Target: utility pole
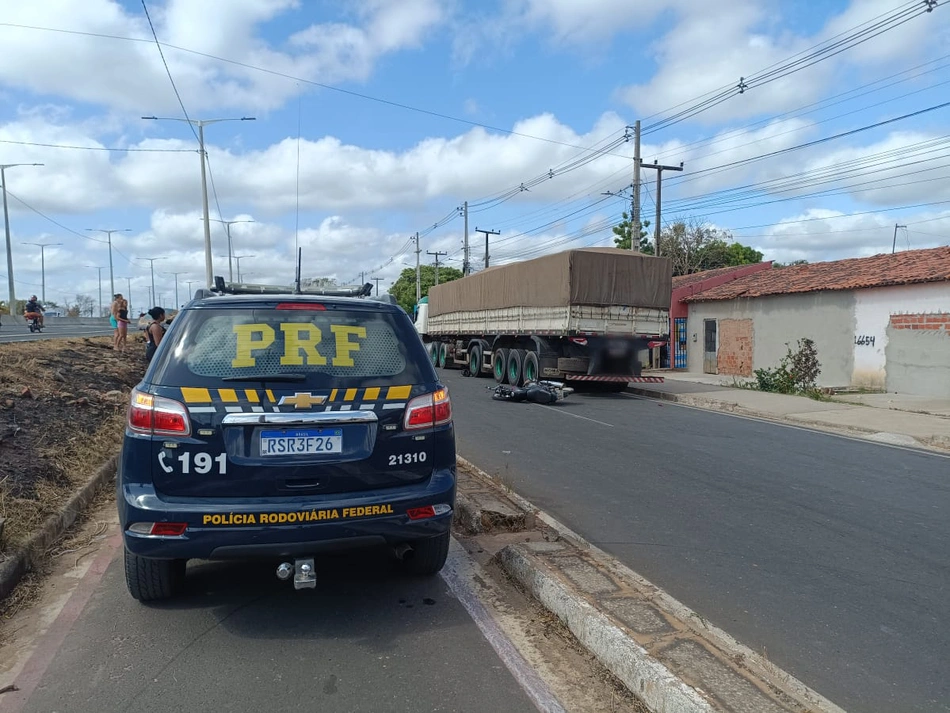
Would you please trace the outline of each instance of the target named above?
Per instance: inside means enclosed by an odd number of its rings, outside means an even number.
[[[61,246],[61,243],[49,244],[51,243],[40,243],[22,242],[22,244],[36,246],[40,247],[41,251],[41,288],[42,290],[41,295],[42,301],[45,305],[46,300],[45,293],[45,247],[57,246]]]
[[[239,284],[242,280],[242,276],[241,272],[240,261],[243,259],[256,257],[256,255],[243,255],[239,256],[235,255],[234,257],[237,267],[237,276]]]
[[[468,220],[468,204],[466,200],[463,204],[464,228],[464,245],[463,268],[463,276],[467,276],[470,271],[469,235]]]
[[[895,224],[894,231],[892,247],[892,254],[896,253],[896,246],[897,232],[899,228],[908,228],[904,225]]]
[[[661,206],[662,174],[663,170],[683,171],[683,165],[682,161],[678,166],[671,166],[661,165],[655,160],[653,164],[645,164],[644,167],[653,169],[657,171],[656,204],[655,247],[654,253],[658,258],[661,254],[660,247],[661,223]]]
[[[375,295],[378,296],[379,294],[379,282],[384,278],[376,277],[371,277],[370,279],[376,282],[375,291]]]
[[[99,297],[98,302],[99,306],[98,311],[98,316],[101,317],[103,316],[103,312],[102,291],[102,278],[101,271],[108,266],[86,266],[92,269],[97,269],[98,273],[98,286],[99,284],[98,293]]]
[[[173,275],[175,278],[175,310],[180,309],[179,296],[179,283],[178,276],[182,274],[189,274],[185,272],[167,272],[166,275]]]
[[[119,232],[131,232],[131,229],[114,229],[108,230],[87,228],[86,230],[90,232],[98,232],[105,233],[107,237],[109,256],[110,284],[110,294],[115,294],[115,290],[113,268],[112,241],[112,234]]]
[[[239,223],[252,223],[256,221],[252,220],[234,220],[228,221],[216,219],[211,219],[215,222],[219,222],[225,225],[226,229],[228,244],[229,281],[233,282],[234,278],[233,269],[233,256],[232,239],[230,231],[230,226]]]
[[[189,280],[185,282],[187,286],[188,292],[189,298],[188,296],[189,302],[193,297],[194,293],[191,286],[197,282],[199,282],[195,280]]]
[[[201,162],[201,175],[204,230],[205,264],[206,279],[208,288],[213,287],[213,271],[211,247],[210,222],[206,170],[206,155],[204,139],[204,126],[227,121],[254,121],[256,117],[246,117],[222,119],[199,120],[170,117],[142,116],[143,120],[181,121],[198,127],[199,150]]]
[[[131,277],[124,277],[120,276],[116,279],[123,280],[127,280],[128,293],[126,294],[128,305],[128,314],[131,316],[133,312],[131,290]]]
[[[13,318],[16,302],[13,263],[11,238],[7,199],[7,186],[5,178],[5,173],[6,169],[22,166],[42,166],[45,164],[37,163],[29,164],[21,163],[16,164],[0,164],[0,186],[2,186],[2,201],[3,205],[6,246],[7,270],[9,296],[8,309],[9,313]]]
[[[154,262],[157,260],[168,259],[164,257],[151,257],[149,258],[138,258],[136,259],[148,261],[150,262],[151,284],[151,290],[150,294],[153,305],[151,306],[155,306],[154,302],[156,295],[155,291],[154,268]]]
[[[437,285],[439,284],[439,257],[447,255],[447,252],[443,252],[435,251],[437,252],[427,251],[427,255],[433,255],[435,258],[435,275],[434,284]]]
[[[483,233],[485,237],[484,267],[487,269],[489,266],[489,235],[500,235],[500,231],[480,229],[476,227],[475,231],[478,233]]]
[[[633,176],[631,224],[631,249],[636,251],[640,250],[640,238],[642,227],[640,198],[641,170],[641,121],[637,120],[634,127],[634,169]]]
[[[421,274],[420,253],[421,251],[419,233],[416,231],[415,240],[416,247],[415,251],[416,257],[416,303],[418,304],[421,299]]]

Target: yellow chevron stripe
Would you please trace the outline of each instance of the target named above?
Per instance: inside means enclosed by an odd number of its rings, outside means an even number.
[[[181,387],[182,397],[186,403],[210,403],[212,399],[211,398],[210,391],[206,388]]]
[[[381,389],[377,387],[366,388],[364,396],[363,401],[374,401],[379,399]]]
[[[356,397],[358,390],[359,389],[351,388],[347,389],[344,395],[344,401],[354,401]]]
[[[271,404],[276,403],[276,400],[272,390],[269,389],[265,391],[267,397]]]
[[[338,393],[338,389],[333,389],[329,397],[329,401],[332,402],[336,400]]]
[[[234,403],[238,402],[238,397],[235,389],[219,389],[218,392],[220,398],[222,402],[227,403]]]
[[[403,400],[408,399],[411,393],[412,386],[393,386],[388,389],[386,397],[387,400]]]
[[[245,395],[247,399],[250,403],[259,403],[260,399],[259,395],[256,390],[252,389],[245,390]]]

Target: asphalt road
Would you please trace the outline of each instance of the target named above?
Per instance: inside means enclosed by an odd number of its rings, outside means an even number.
[[[0,344],[5,343],[31,341],[64,338],[69,338],[101,336],[107,336],[112,334],[111,328],[107,325],[103,327],[92,325],[47,325],[40,333],[31,333],[26,325],[21,323],[10,324],[8,316],[0,328]]]
[[[321,561],[315,590],[294,591],[291,583],[278,581],[270,564],[201,563],[189,566],[188,594],[172,603],[147,606],[136,603],[125,592],[121,555],[113,559],[49,663],[21,711],[35,713],[165,712],[170,710],[342,712],[415,711],[536,713],[536,709],[442,579],[401,576],[390,551],[374,551]]]
[[[449,371],[443,375],[453,397],[460,453],[490,473],[498,473],[523,496],[658,585],[709,620],[850,712],[950,712],[950,458],[875,444],[624,395],[575,395],[554,407],[492,401],[486,387],[494,382]]]

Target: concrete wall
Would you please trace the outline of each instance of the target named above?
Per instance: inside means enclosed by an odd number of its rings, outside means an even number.
[[[950,282],[945,282],[855,290],[855,332],[853,386],[881,390],[891,390],[888,365],[892,364],[891,357],[886,353],[890,338],[889,327],[891,315],[914,314],[924,314],[934,312],[950,312]],[[907,340],[903,340],[896,353],[902,354],[907,344]],[[928,344],[927,340],[916,340],[922,345]],[[950,362],[946,362],[948,371],[950,371]]]
[[[855,295],[850,292],[819,292],[802,294],[773,296],[751,299],[691,303],[688,324],[689,353],[688,358],[688,371],[703,373],[703,319],[730,320],[752,320],[752,338],[753,342],[752,369],[775,367],[787,351],[786,342],[793,346],[799,338],[808,337],[815,342],[822,370],[818,382],[820,386],[846,386],[850,384],[854,367],[854,321]]]
[[[950,312],[893,315],[886,330],[886,389],[890,392],[928,396],[934,398],[950,398]]]

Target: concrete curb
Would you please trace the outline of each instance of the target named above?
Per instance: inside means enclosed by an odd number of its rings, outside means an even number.
[[[847,426],[816,420],[804,421],[746,408],[737,404],[722,400],[697,397],[690,394],[678,394],[651,390],[633,386],[627,386],[627,393],[651,399],[671,402],[696,408],[718,411],[805,428],[853,436],[874,442],[928,449],[943,452],[950,450],[950,437],[935,436],[921,440],[905,434],[882,433],[874,429],[857,426]],[[909,442],[897,442],[901,439],[909,439]]]
[[[113,456],[104,463],[94,475],[71,496],[58,513],[51,515],[10,557],[0,564],[0,601],[10,594],[26,573],[34,567],[51,545],[61,538],[93,500],[102,486],[115,476],[118,456]]]
[[[591,604],[580,598],[561,582],[533,564],[517,546],[507,546],[497,555],[504,569],[547,609],[561,620],[581,643],[632,692],[636,694],[654,713],[714,713],[715,709],[696,691],[676,676],[641,647],[625,632]]]

